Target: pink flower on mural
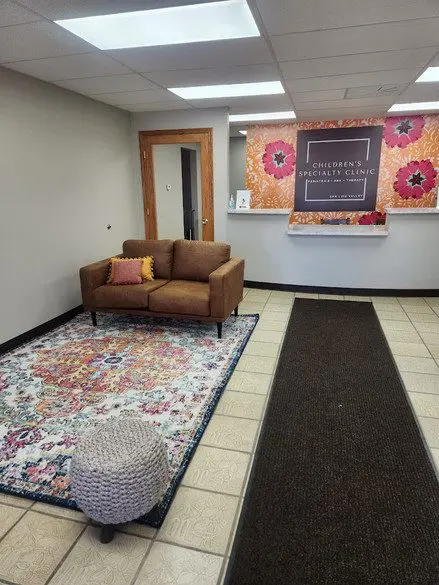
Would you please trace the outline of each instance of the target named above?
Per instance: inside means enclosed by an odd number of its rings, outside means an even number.
[[[400,148],[404,148],[409,144],[416,141],[421,137],[424,125],[424,116],[398,116],[386,118],[384,130],[384,138],[386,145],[392,148],[396,146]]]
[[[386,221],[386,214],[376,211],[370,213],[362,215],[358,222],[361,225],[384,225]]]
[[[264,165],[264,169],[267,174],[272,175],[277,179],[281,179],[292,174],[293,172],[296,160],[296,156],[295,151],[292,145],[280,140],[278,141],[267,144],[262,159]]]
[[[404,199],[409,199],[411,198],[418,199],[422,198],[425,193],[428,193],[435,187],[437,174],[430,160],[423,160],[419,161],[411,161],[406,166],[399,169],[396,175],[396,180],[394,183],[394,190]]]

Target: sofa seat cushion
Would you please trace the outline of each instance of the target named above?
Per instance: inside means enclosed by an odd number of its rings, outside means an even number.
[[[172,280],[158,290],[150,294],[149,299],[149,310],[155,312],[206,316],[210,316],[209,291],[209,283],[181,280]]]
[[[92,303],[95,308],[147,309],[148,305],[149,294],[159,288],[164,286],[168,281],[164,279],[159,279],[141,284],[119,285],[106,284],[95,289],[92,293]]]

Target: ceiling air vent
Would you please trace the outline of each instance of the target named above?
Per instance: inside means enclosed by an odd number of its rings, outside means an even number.
[[[351,99],[358,98],[381,97],[396,95],[402,92],[406,88],[406,84],[397,85],[393,84],[387,84],[385,85],[381,85],[360,87],[348,88],[346,92],[345,98]]]

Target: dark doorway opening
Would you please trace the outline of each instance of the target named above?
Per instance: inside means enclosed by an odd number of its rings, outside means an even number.
[[[198,204],[197,181],[197,154],[196,150],[187,148],[181,148],[182,187],[183,207],[184,238],[190,240],[199,240],[198,225]]]

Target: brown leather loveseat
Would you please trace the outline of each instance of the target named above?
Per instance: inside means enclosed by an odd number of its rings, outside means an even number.
[[[140,284],[124,285],[107,284],[109,265],[109,258],[80,268],[81,287],[84,309],[91,312],[93,324],[96,325],[96,312],[124,313],[136,315],[155,316],[167,316],[175,318],[190,319],[217,323],[218,337],[221,338],[222,324],[234,309],[237,316],[237,307],[243,296],[244,260],[230,257],[230,246],[226,243],[179,240],[128,240],[123,243],[123,252],[120,257],[135,258],[147,256],[154,256],[154,280]]]

